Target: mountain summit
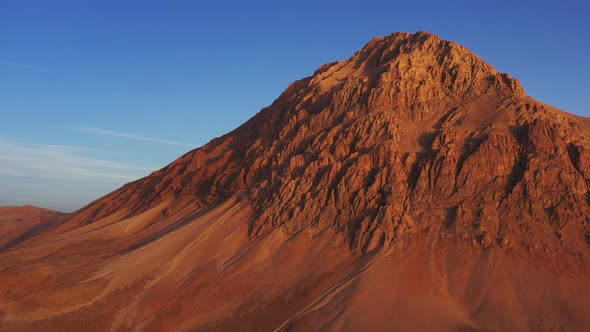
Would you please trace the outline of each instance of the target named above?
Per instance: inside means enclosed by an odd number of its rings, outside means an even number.
[[[312,76],[292,83],[274,102],[234,131],[182,156],[169,165],[66,216],[46,230],[0,254],[0,321],[11,329],[46,328],[76,329],[87,325],[86,319],[96,319],[96,330],[120,329],[275,330],[382,330],[390,328],[418,330],[583,330],[590,322],[588,258],[590,253],[590,122],[529,98],[516,78],[501,73],[466,48],[427,32],[399,33],[373,39],[349,59],[320,66]],[[18,278],[26,273],[35,283],[22,283]]]

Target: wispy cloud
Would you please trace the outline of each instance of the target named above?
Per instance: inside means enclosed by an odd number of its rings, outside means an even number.
[[[0,60],[0,65],[6,67],[14,68],[15,69],[31,71],[39,72],[43,72],[46,71],[42,68],[32,65],[18,63],[10,62],[11,61]]]
[[[85,148],[81,148],[70,146],[21,144],[8,140],[0,138],[0,175],[20,176],[49,179],[62,179],[88,181],[104,181],[117,182],[134,180],[150,173],[155,167],[147,167],[137,166],[111,160],[88,157],[84,155]]]
[[[160,138],[138,135],[130,133],[109,130],[90,127],[82,126],[77,129],[83,132],[100,135],[130,139],[134,140],[150,142],[162,144],[173,145],[192,148],[195,147],[195,144]]]
[[[54,149],[66,150],[75,151],[80,151],[93,152],[109,154],[120,154],[114,152],[98,149],[83,147],[74,146],[66,145],[62,145],[40,144],[36,144],[33,146],[45,147],[43,148]]]

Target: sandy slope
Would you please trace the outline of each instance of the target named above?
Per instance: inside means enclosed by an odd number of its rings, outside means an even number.
[[[564,330],[583,331],[590,322],[590,308],[585,305],[590,290],[588,265],[562,252],[524,252],[516,248],[503,248],[495,245],[482,249],[449,239],[436,240],[436,231],[428,229],[409,234],[392,246],[378,248],[364,255],[352,254],[345,249],[340,235],[327,231],[319,233],[301,232],[293,236],[277,230],[251,241],[245,236],[250,215],[247,203],[230,200],[201,215],[190,218],[189,207],[157,222],[175,224],[188,216],[191,220],[141,247],[134,247],[138,240],[151,238],[154,233],[150,226],[158,215],[151,210],[135,217],[114,222],[103,220],[84,229],[64,233],[61,238],[41,237],[25,246],[13,248],[0,254],[0,307],[3,327],[8,330],[104,331],[109,330],[234,330],[251,331],[328,329],[333,330],[433,330],[447,331],[488,329],[505,331],[526,330]]]

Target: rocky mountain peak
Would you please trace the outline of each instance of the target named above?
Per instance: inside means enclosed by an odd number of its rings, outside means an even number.
[[[343,235],[352,250],[369,251],[425,227],[443,227],[443,234],[455,232],[482,245],[501,240],[503,223],[508,220],[533,218],[548,220],[551,216],[536,211],[563,211],[562,221],[588,212],[587,204],[577,210],[556,207],[578,200],[586,201],[583,174],[575,169],[589,158],[583,151],[576,121],[526,96],[518,81],[498,71],[464,47],[426,32],[398,33],[374,39],[347,60],[323,65],[312,76],[292,83],[278,99],[234,131],[186,154],[165,168],[126,186],[84,209],[75,219],[83,223],[92,222],[124,207],[133,215],[169,200],[188,201],[197,208],[216,205],[234,196],[248,201],[255,215],[249,225],[249,236],[256,237],[279,228],[286,232],[294,232],[331,229]],[[568,170],[569,177],[557,176],[542,184],[533,179],[550,163]],[[521,208],[524,201],[531,202],[527,214]],[[561,200],[547,202],[547,192]],[[532,162],[542,154],[546,164]],[[566,192],[572,201],[562,200]]]
[[[470,98],[487,94],[509,93],[524,96],[525,92],[518,81],[507,74],[500,73],[474,53],[454,42],[444,40],[431,33],[421,31],[414,34],[406,33],[396,33],[383,37],[374,38],[348,60],[321,66],[312,79],[312,83],[320,87],[320,91],[330,91],[353,86],[364,90],[369,94],[374,106],[394,107],[403,104],[427,102],[434,99],[441,101],[460,98]]]

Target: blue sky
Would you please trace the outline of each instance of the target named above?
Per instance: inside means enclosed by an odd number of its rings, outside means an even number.
[[[504,1],[446,1],[442,2],[348,1],[249,2],[211,1],[20,1],[0,1],[0,205],[32,204],[67,211],[72,211],[120,186],[167,164],[184,153],[238,126],[274,100],[291,81],[310,75],[323,63],[346,59],[373,37],[400,31],[426,30],[462,44],[480,55],[498,69],[520,79],[529,94],[540,100],[579,115],[590,116],[588,101],[590,82],[590,39],[589,6],[582,2]]]

